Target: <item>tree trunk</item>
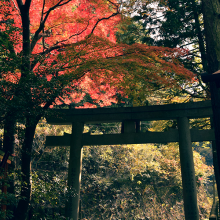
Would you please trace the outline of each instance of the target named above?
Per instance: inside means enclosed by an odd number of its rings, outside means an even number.
[[[30,200],[31,191],[30,174],[31,171],[30,166],[31,162],[32,146],[35,132],[37,123],[38,123],[39,119],[28,117],[26,122],[25,135],[22,147],[22,156],[21,160],[22,162],[21,167],[22,175],[21,190],[20,199],[16,210],[15,217],[16,220],[25,220],[26,217],[28,213],[28,209]]]
[[[205,71],[207,71],[207,60],[205,48],[204,42],[204,38],[202,33],[201,26],[199,19],[199,14],[197,10],[196,9],[196,4],[195,0],[192,1],[192,7],[193,5],[192,9],[194,17],[196,30],[196,33],[198,37],[199,50],[201,54],[201,58],[204,72]]]
[[[5,117],[4,124],[4,132],[3,147],[3,151],[6,152],[8,151],[10,155],[13,154],[14,154],[14,146],[15,136],[14,138],[16,125],[15,113],[12,113],[8,112]],[[8,181],[7,193],[15,194],[14,185],[14,180],[12,179],[10,179],[9,183]],[[11,164],[10,164],[7,172],[9,173],[13,173],[14,171],[15,165],[13,160]],[[14,212],[15,208],[15,205],[11,204],[12,205],[7,205],[7,210]],[[11,220],[14,218],[10,218]]]
[[[202,5],[204,24],[206,40],[206,46],[208,66],[208,73],[211,74],[220,69],[220,0],[202,0]],[[215,159],[215,163],[219,165],[214,166],[218,192],[218,196],[220,200],[220,175],[219,171],[220,163],[220,91],[217,87],[215,82],[210,84],[211,96],[213,112],[213,118],[215,133],[215,138],[216,140],[214,145],[213,143],[213,153],[217,155],[212,155]]]
[[[4,152],[9,151],[10,154],[13,154],[14,152],[14,139],[16,122],[15,117],[13,117],[14,113],[7,113],[7,114],[4,121],[4,133],[3,148]]]

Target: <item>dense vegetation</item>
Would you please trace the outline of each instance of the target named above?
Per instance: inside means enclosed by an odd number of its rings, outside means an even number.
[[[178,143],[171,143],[167,145],[157,144],[118,146],[85,146],[83,150],[83,164],[81,194],[81,208],[80,215],[81,219],[156,219],[175,219],[184,219],[181,177],[179,159]],[[67,196],[66,187],[68,164],[69,147],[55,147],[53,148],[44,146],[45,135],[60,135],[64,132],[71,132],[70,127],[64,126],[49,126],[42,122],[38,125],[34,143],[34,152],[31,165],[32,169],[31,175],[32,179],[32,193],[28,219],[64,219],[65,209],[64,209]],[[196,151],[194,151],[194,157],[196,173],[199,210],[201,219],[208,218],[212,202],[212,182],[213,172],[211,164],[207,165],[204,157]],[[120,124],[100,124],[100,125],[85,127],[85,131],[97,132],[116,133],[120,131]],[[163,130],[164,122],[144,123],[141,130],[152,129],[159,131]],[[20,160],[16,160],[16,165],[17,171],[19,174]],[[18,179],[16,179],[16,187],[19,191],[20,184]],[[211,149],[203,145],[199,149]],[[16,149],[17,153],[19,153],[19,148]]]

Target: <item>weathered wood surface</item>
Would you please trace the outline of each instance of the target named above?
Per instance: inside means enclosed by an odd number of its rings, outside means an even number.
[[[172,129],[172,130],[165,132],[156,132],[134,133],[115,134],[97,135],[91,135],[86,133],[82,135],[82,145],[86,146],[93,145],[109,145],[132,144],[156,143],[158,143],[179,142],[179,137],[178,130],[176,129]],[[214,132],[212,129],[208,130],[203,130],[191,129],[191,141],[194,142],[206,141],[210,141],[214,140]],[[49,146],[70,146],[70,134],[65,133],[64,136],[47,136],[46,139],[46,145]]]
[[[204,101],[200,102],[184,103],[179,104],[157,105],[152,106],[136,107],[110,108],[83,109],[69,109],[51,110],[51,116],[46,117],[49,124],[58,124],[63,125],[72,124],[72,122],[80,121],[86,123],[91,123],[118,122],[132,120],[148,121],[155,120],[168,120],[175,119],[179,117],[198,118],[203,118],[212,116],[212,109],[210,101]]]

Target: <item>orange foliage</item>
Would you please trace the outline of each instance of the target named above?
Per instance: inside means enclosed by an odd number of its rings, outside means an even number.
[[[87,93],[101,106],[106,106],[117,101],[114,97],[116,93],[123,93],[128,95],[132,95],[134,89],[141,89],[140,93],[151,92],[155,85],[164,85],[170,87],[180,87],[182,83],[195,77],[192,73],[184,68],[177,60],[178,56],[187,53],[187,51],[136,44],[130,46],[116,43],[115,33],[117,29],[116,26],[120,21],[119,5],[115,1],[97,0],[28,0],[24,1],[18,0],[16,2],[12,1],[1,2],[0,17],[0,22],[8,19],[13,19],[16,30],[9,34],[10,38],[14,43],[14,49],[15,53],[18,57],[23,56],[24,44],[23,33],[27,34],[27,30],[22,19],[24,12],[29,13],[30,21],[29,25],[30,29],[30,65],[29,74],[24,76],[30,81],[29,89],[32,97],[31,99],[38,106],[44,106],[48,103],[59,104],[63,103],[80,102]],[[18,65],[16,69],[16,74],[7,72],[4,80],[17,84],[21,83],[20,77],[24,74],[17,74],[18,68],[22,73],[22,68]],[[7,30],[7,26],[3,21],[1,31]],[[30,8],[25,8],[23,4],[27,5],[30,1]],[[95,107],[91,103],[85,107]]]
[[[41,0],[33,0],[29,9],[30,21],[30,30],[32,37],[39,30],[42,22],[45,22],[43,30],[40,33],[38,37],[38,45],[33,48],[32,54],[37,54],[44,51],[47,48],[57,45],[77,43],[93,32],[96,36],[109,37],[107,38],[115,43],[115,26],[120,20],[120,16],[112,16],[112,14],[117,13],[117,8],[114,4],[106,3],[108,1],[99,0],[95,1],[87,0],[51,0],[47,1]],[[7,17],[13,19],[15,23],[14,26],[22,29],[22,19],[19,10],[18,2],[5,2],[1,2],[5,13],[6,9],[9,16]],[[17,53],[22,50],[22,39],[20,34],[20,45],[16,49]],[[111,15],[112,19],[108,19]],[[1,17],[1,20],[5,18]]]

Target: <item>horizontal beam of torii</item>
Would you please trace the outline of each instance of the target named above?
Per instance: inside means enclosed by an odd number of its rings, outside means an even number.
[[[113,134],[95,135],[91,135],[87,133],[82,134],[82,145],[84,146],[105,145],[118,145],[135,144],[158,143],[180,142],[179,141],[179,134],[177,129],[171,129],[170,131],[162,132],[156,132],[134,133]],[[215,140],[214,131],[213,129],[207,130],[203,130],[191,129],[190,131],[191,137],[191,141],[194,142],[211,141]],[[65,133],[64,132],[64,136],[47,136],[46,139],[46,146],[70,146],[71,140],[71,134]]]
[[[46,140],[46,145],[53,146],[70,146],[70,152],[68,176],[68,184],[69,188],[75,190],[76,196],[71,197],[66,207],[66,216],[74,220],[78,220],[80,184],[81,178],[82,156],[82,145],[107,145],[157,143],[179,142],[180,157],[183,191],[185,220],[199,220],[199,214],[197,204],[197,199],[195,173],[194,167],[192,147],[192,142],[199,141],[210,141],[214,140],[214,130],[203,130],[189,129],[189,118],[207,118],[212,116],[212,109],[210,100],[205,102],[187,103],[139,107],[111,108],[81,109],[68,109],[52,110],[50,117],[47,117],[47,122],[51,124],[64,125],[72,125],[72,134],[64,134],[64,136],[48,136]],[[122,122],[123,132],[120,134],[92,135],[83,132],[84,124],[101,123],[107,122]],[[140,132],[140,121],[152,121],[154,120],[177,120],[178,129],[171,129],[165,132]]]
[[[70,125],[74,122],[93,123],[118,122],[129,121],[129,120],[136,121],[141,121],[164,120],[168,120],[177,119],[178,117],[197,118],[203,118],[212,116],[212,109],[210,101],[204,101],[202,102],[195,102],[176,104],[160,105],[137,107],[132,107],[110,108],[106,108],[84,109],[55,109],[51,111],[50,116],[47,117],[47,121],[49,124],[62,125]]]

